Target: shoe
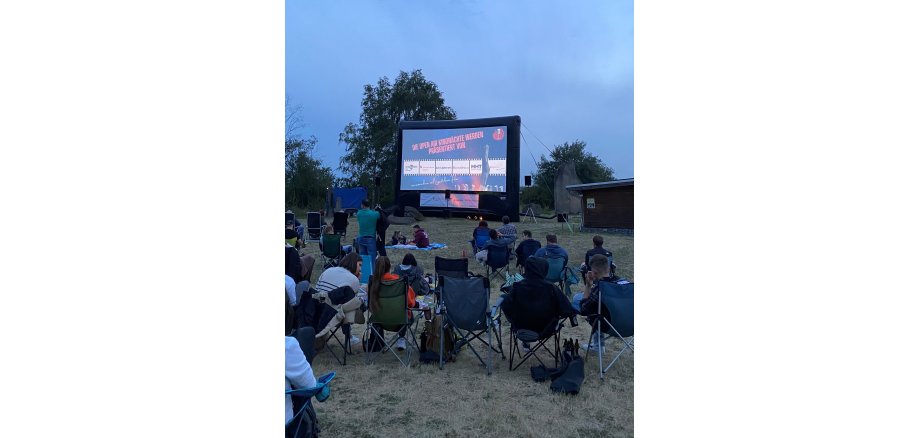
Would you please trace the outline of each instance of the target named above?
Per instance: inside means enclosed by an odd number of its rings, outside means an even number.
[[[401,351],[406,349],[406,340],[403,338],[399,338],[396,343],[397,349]]]
[[[361,344],[359,343],[361,342],[360,340],[357,336],[353,335],[352,335],[350,339],[350,343],[353,345]]]
[[[531,351],[531,345],[527,342],[522,342],[522,350],[526,353],[527,353]]]
[[[582,348],[588,351],[597,351],[599,347],[598,337],[596,336],[591,336],[591,342],[586,344],[582,344]],[[600,348],[601,352],[603,352],[605,347],[601,343]]]

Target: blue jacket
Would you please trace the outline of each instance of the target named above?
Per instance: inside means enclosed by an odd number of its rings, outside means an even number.
[[[557,244],[552,243],[548,243],[545,247],[538,249],[534,255],[535,257],[539,257],[544,258],[548,256],[563,256],[567,266],[569,257],[567,252],[563,248]]]

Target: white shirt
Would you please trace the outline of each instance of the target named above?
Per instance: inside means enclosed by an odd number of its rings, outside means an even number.
[[[285,286],[286,292],[290,300],[291,306],[297,305],[296,283],[292,277],[285,275]]]
[[[304,354],[296,338],[285,336],[285,384],[286,390],[292,389],[292,382],[295,389],[316,387],[317,382],[310,364],[306,359]],[[286,395],[285,400],[286,417],[285,424],[290,422],[294,415],[292,402],[290,395]]]
[[[360,281],[356,276],[346,269],[341,267],[333,267],[322,272],[314,287],[319,292],[329,292],[343,286],[350,286],[355,293],[358,293],[360,288]]]

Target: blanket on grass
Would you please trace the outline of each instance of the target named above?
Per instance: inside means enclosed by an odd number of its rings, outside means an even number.
[[[442,248],[446,247],[448,245],[441,243],[430,243],[429,247],[423,248],[419,248],[413,245],[390,245],[384,247],[387,249],[396,249],[419,250],[430,250]]]

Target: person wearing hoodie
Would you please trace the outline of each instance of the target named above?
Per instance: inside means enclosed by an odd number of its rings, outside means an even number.
[[[510,291],[501,297],[497,305],[517,329],[524,329],[533,331],[542,335],[546,335],[547,331],[554,328],[551,323],[563,317],[571,317],[576,313],[571,304],[558,286],[544,279],[549,269],[549,265],[545,259],[530,256],[524,263],[524,279],[513,284]],[[524,348],[530,348],[525,342]]]
[[[428,234],[417,224],[413,226],[414,232],[414,237],[411,243],[420,248],[427,248],[430,243]]]
[[[535,257],[545,258],[548,257],[556,257],[560,256],[564,258],[566,267],[568,264],[569,256],[565,249],[558,245],[557,240],[557,236],[554,234],[547,234],[546,239],[547,245],[537,250],[534,254]]]
[[[430,291],[430,286],[425,278],[423,269],[419,267],[415,257],[411,254],[406,254],[403,259],[401,264],[396,266],[393,271],[393,273],[409,279],[410,286],[414,289],[417,295],[427,295]]]

